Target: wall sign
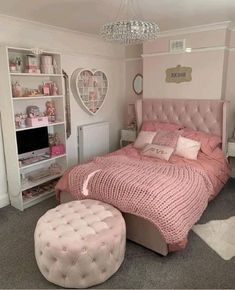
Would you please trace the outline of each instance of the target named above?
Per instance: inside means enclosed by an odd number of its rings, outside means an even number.
[[[168,68],[166,71],[166,82],[171,82],[175,83],[188,82],[192,80],[192,75],[191,77],[192,69],[191,67],[181,67],[181,65],[177,65],[176,67],[172,68]]]

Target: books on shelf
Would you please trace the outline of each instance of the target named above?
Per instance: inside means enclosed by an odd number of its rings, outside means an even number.
[[[24,202],[25,201],[30,199],[44,194],[48,192],[49,193],[53,191],[57,182],[58,182],[58,178],[40,185],[34,187],[23,191],[22,194]]]

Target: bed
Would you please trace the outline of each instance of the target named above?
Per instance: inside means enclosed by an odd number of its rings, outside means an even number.
[[[155,170],[155,165],[150,157],[143,157],[140,152],[131,145],[115,152],[104,158],[99,158],[85,165],[79,165],[67,171],[56,186],[60,202],[67,202],[74,199],[87,198],[101,199],[115,206],[121,210],[125,219],[127,228],[127,238],[165,256],[168,252],[185,248],[187,241],[187,234],[191,227],[200,217],[208,202],[216,196],[229,178],[229,166],[222,152],[226,145],[226,103],[219,100],[149,99],[137,100],[136,107],[137,125],[139,130],[144,122],[154,122],[173,123],[191,129],[215,135],[221,138],[221,149],[217,148],[208,156],[201,152],[198,161],[189,161],[175,156],[170,163],[161,165],[164,169],[163,171],[181,168],[182,176],[174,177],[174,186],[180,187],[181,181],[182,187],[189,196],[185,200],[190,206],[193,212],[197,212],[192,219],[172,218],[171,227],[161,221],[162,216],[158,212],[154,204],[155,198],[152,202],[145,203],[153,196],[144,194],[145,198],[140,195],[146,188],[140,188],[144,180],[149,184],[151,179],[141,179],[146,171],[149,178],[153,176],[161,176],[162,172]],[[177,199],[172,194],[171,209],[167,203],[168,216],[172,213],[177,216],[177,204],[183,211],[187,212]],[[178,221],[185,238],[175,238],[178,233],[172,228]],[[130,182],[119,186],[117,179],[122,175],[122,180],[128,176]],[[113,195],[108,197],[107,183],[112,183],[112,189]],[[200,184],[200,195],[197,193],[193,196],[199,186],[193,188],[196,181]],[[127,204],[133,201],[132,210],[129,210]],[[135,171],[135,167],[142,172],[137,171],[135,177],[131,171]],[[133,192],[132,198],[128,197],[128,191]],[[172,189],[173,193],[173,185],[168,185],[168,189]],[[115,176],[117,170],[123,173]],[[149,216],[143,211],[149,209]],[[164,231],[166,227],[171,229],[166,233]],[[163,201],[166,196],[162,196],[159,202]],[[197,203],[202,203],[199,211]],[[191,183],[185,176],[190,176]],[[169,231],[175,233],[167,236]],[[191,188],[186,190],[187,184]],[[171,190],[166,192],[170,196]],[[92,187],[91,182],[97,185]],[[127,199],[129,202],[120,202]],[[113,168],[108,164],[114,164]],[[93,188],[94,193],[89,192]],[[141,208],[136,208],[141,204]],[[103,191],[106,195],[102,196]],[[110,175],[109,179],[105,178]],[[155,188],[157,183],[154,183]]]

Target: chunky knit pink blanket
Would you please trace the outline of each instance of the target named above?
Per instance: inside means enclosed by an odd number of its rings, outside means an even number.
[[[197,222],[207,205],[209,197],[213,190],[210,180],[203,170],[184,164],[159,163],[135,159],[120,155],[112,156],[98,157],[91,162],[83,165],[74,167],[68,174],[68,187],[72,195],[78,199],[88,198],[95,199],[111,204],[123,212],[134,214],[142,217],[154,223],[164,237],[167,243],[173,246],[187,240],[187,235],[192,226]]]

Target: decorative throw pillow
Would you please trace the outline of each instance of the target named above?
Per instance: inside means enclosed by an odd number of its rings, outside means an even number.
[[[154,137],[156,133],[154,132],[144,131],[140,131],[140,133],[139,133],[137,138],[134,144],[134,147],[138,149],[141,149],[148,144],[151,144]]]
[[[175,148],[177,143],[178,139],[180,133],[178,131],[164,130],[158,130],[157,129],[156,134],[152,142],[153,144]]]
[[[146,145],[142,151],[142,154],[146,156],[153,157],[168,161],[170,158],[174,150],[175,149],[167,146],[162,146],[154,144],[148,144],[150,145]]]
[[[175,152],[176,155],[183,157],[188,159],[197,160],[197,156],[200,149],[201,143],[197,141],[180,136],[179,136]]]
[[[175,131],[175,130],[179,130],[183,128],[183,126],[176,124],[172,123],[168,123],[155,121],[144,121],[142,125],[141,131],[155,131],[159,129]]]
[[[201,142],[201,151],[206,154],[208,155],[212,153],[216,147],[218,147],[222,142],[220,137],[218,136],[203,132],[194,130],[192,129],[186,128],[182,130],[182,134],[180,134],[184,137],[195,140],[199,142]]]

